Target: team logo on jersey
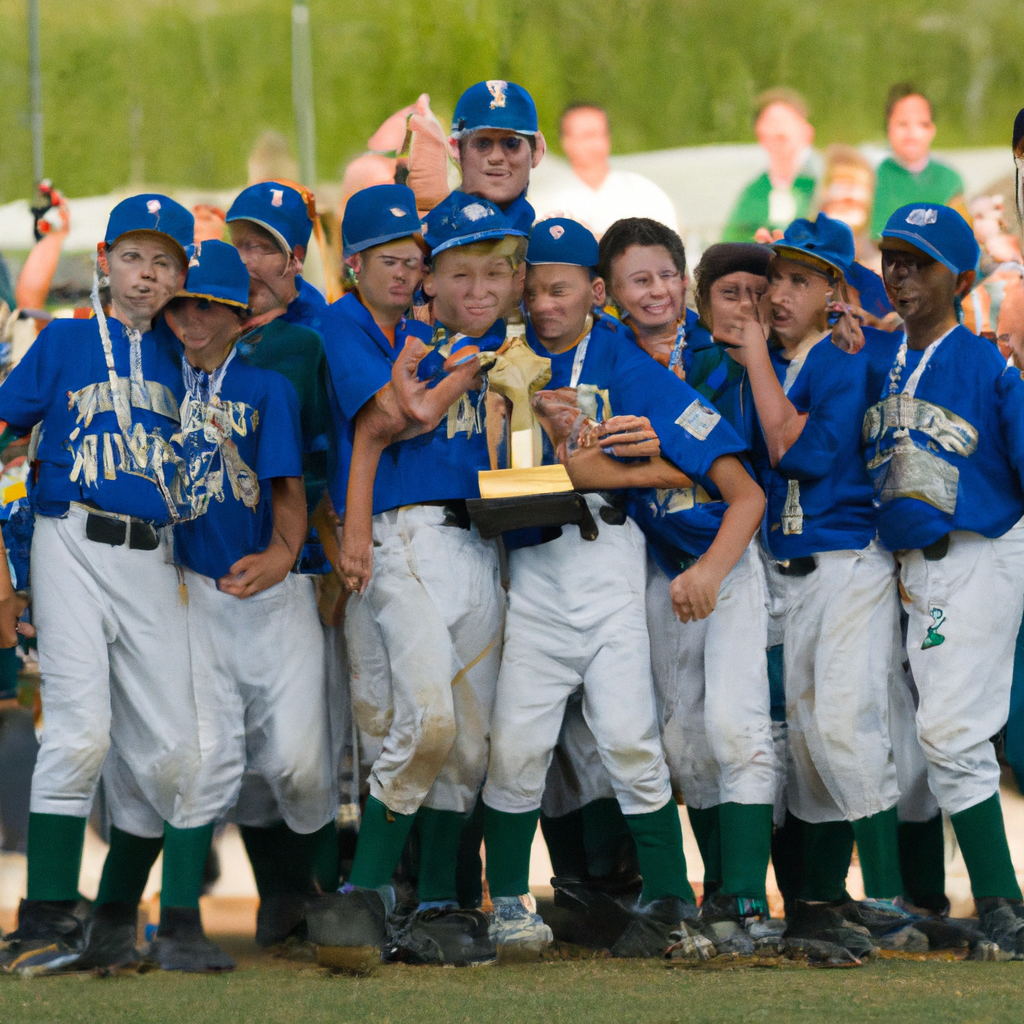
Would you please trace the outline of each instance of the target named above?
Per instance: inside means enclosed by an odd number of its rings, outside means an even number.
[[[279,189],[271,189],[271,205],[274,207],[281,207],[283,204],[283,190]]]
[[[695,399],[674,422],[700,441],[704,442],[721,419],[720,413],[702,403],[699,399]]]
[[[930,607],[930,613],[932,620],[932,624],[928,627],[926,637],[921,646],[922,651],[941,645],[946,640],[945,636],[938,632],[940,626],[942,626],[946,619],[945,613],[942,609],[935,607]]]
[[[555,240],[559,239],[565,234],[565,229],[560,225],[554,225],[548,229],[550,234]]]
[[[492,97],[490,105],[490,109],[501,108],[506,108],[506,94],[508,83],[502,80],[489,80],[485,84]]]
[[[906,219],[906,223],[916,226],[923,226],[937,222],[937,210],[933,209],[915,209],[910,212]]]

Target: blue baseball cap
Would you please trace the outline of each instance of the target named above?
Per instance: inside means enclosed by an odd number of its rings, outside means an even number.
[[[187,277],[184,287],[177,293],[177,297],[204,298],[208,300],[244,309],[248,308],[250,280],[248,271],[234,246],[218,240],[209,240],[195,244],[189,263]]]
[[[351,196],[346,204],[342,224],[343,257],[348,257],[366,249],[398,239],[420,235],[421,231],[415,195],[411,188],[397,184],[382,184],[363,189]]]
[[[453,117],[451,137],[457,139],[481,129],[502,129],[525,135],[535,135],[538,131],[538,120],[536,106],[530,94],[517,84],[501,80],[491,80],[477,83],[466,90],[458,100]]]
[[[455,190],[427,215],[421,226],[424,238],[433,256],[449,248],[471,244],[481,240],[502,238],[508,235],[526,236],[526,232],[511,225],[498,206],[485,199]]]
[[[814,222],[801,218],[792,222],[786,230],[782,239],[772,244],[772,248],[780,257],[805,263],[821,272],[828,272],[825,267],[816,266],[816,262],[824,264],[833,271],[843,276],[855,259],[855,245],[853,233],[847,224],[819,213]]]
[[[248,220],[258,225],[271,234],[286,253],[290,254],[296,246],[308,246],[314,213],[311,209],[312,195],[307,199],[299,190],[277,181],[264,181],[248,187],[239,194],[231,206],[226,217],[227,224],[239,220]]]
[[[194,218],[191,212],[181,205],[168,197],[160,194],[140,194],[126,199],[117,204],[110,213],[104,239],[105,244],[109,247],[125,234],[140,232],[159,235],[173,242],[180,250],[180,257],[183,264],[188,262],[187,249],[194,243]]]
[[[565,218],[551,218],[535,224],[530,235],[526,259],[527,263],[532,265],[547,264],[568,264],[592,269],[597,266],[599,255],[599,245],[591,231],[577,221]]]
[[[900,239],[946,266],[954,275],[976,270],[980,256],[980,250],[972,229],[958,212],[944,205],[925,203],[913,203],[899,208],[891,215],[882,232],[881,248],[885,249],[884,238]]]

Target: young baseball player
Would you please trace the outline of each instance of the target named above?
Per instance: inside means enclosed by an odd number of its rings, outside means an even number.
[[[766,650],[767,622],[764,576],[756,543],[749,546],[722,582],[714,608],[705,618],[678,621],[671,597],[672,580],[704,555],[714,541],[728,506],[697,486],[679,489],[633,492],[628,508],[648,537],[647,615],[663,742],[675,790],[682,793],[705,859],[705,885],[701,916],[721,943],[749,918],[768,917],[765,884],[779,771],[772,734]],[[736,398],[740,379],[725,351],[738,315],[745,320],[767,286],[766,273],[771,251],[751,244],[727,243],[716,247],[700,265],[697,291],[701,315],[719,346],[690,369],[689,382],[703,378],[701,389],[745,437],[750,432]],[[639,256],[623,244],[629,237],[620,221],[617,245],[610,245],[604,258],[611,269],[613,293],[634,322],[646,314],[642,302],[637,302],[621,269]],[[709,373],[699,363],[711,363],[716,355],[718,365]],[[663,245],[660,253],[644,254],[647,260],[669,252]]]
[[[491,933],[499,947],[537,948],[550,939],[550,932],[529,906],[528,865],[545,779],[570,693],[582,688],[583,713],[636,842],[644,888],[636,907],[626,910],[607,899],[621,921],[611,949],[620,955],[658,955],[668,943],[668,933],[696,914],[695,898],[686,877],[679,821],[659,736],[642,595],[646,560],[644,536],[622,510],[597,493],[587,497],[599,528],[596,541],[585,540],[579,530],[564,526],[556,537],[511,551],[509,605],[503,658],[492,724],[491,753],[484,792],[488,882],[495,910]],[[647,415],[666,456],[675,466],[721,492],[731,506],[721,536],[702,565],[679,577],[673,597],[679,615],[704,617],[714,604],[716,590],[756,531],[764,507],[761,492],[733,454],[744,449],[738,437],[691,389],[628,343],[616,321],[590,313],[597,295],[592,278],[599,250],[591,233],[573,221],[554,219],[538,223],[530,239],[526,296],[535,349],[552,359],[550,390],[576,388],[581,409],[596,421],[621,413]]]
[[[836,345],[819,343],[829,337],[828,306],[836,295],[843,268],[853,257],[853,237],[847,226],[821,215],[815,223],[798,219],[774,247],[766,298],[771,336],[753,316],[733,332],[731,356],[746,368],[764,440],[758,451],[768,503],[762,539],[785,588],[784,648],[789,760],[787,795],[789,810],[804,823],[803,894],[789,920],[788,934],[809,939],[827,932],[855,942],[834,904],[847,900],[844,883],[851,850],[842,821],[853,823],[870,910],[905,924],[896,829],[897,780],[889,738],[888,689],[897,628],[893,558],[875,540],[876,522],[869,480],[852,454],[860,450],[857,426],[876,380],[867,352],[843,364]]]
[[[370,776],[370,791],[348,885],[309,911],[310,939],[326,947],[381,947],[386,939],[386,918],[395,903],[389,882],[417,813],[421,845],[418,911],[393,945],[396,957],[476,963],[495,956],[480,912],[459,912],[455,889],[455,862],[463,823],[476,800],[486,767],[487,731],[500,653],[502,616],[496,548],[470,527],[463,500],[478,495],[477,472],[490,467],[482,392],[466,390],[477,368],[473,358],[432,389],[422,384],[412,405],[404,398],[417,367],[408,360],[427,328],[398,319],[394,295],[405,293],[397,283],[374,302],[374,278],[388,267],[374,267],[375,250],[387,258],[392,242],[419,234],[414,195],[404,186],[375,186],[349,201],[342,235],[350,256],[359,255],[359,276],[368,273],[366,302],[353,293],[330,308],[324,340],[340,413],[348,421],[339,436],[352,438],[347,464],[331,493],[345,507],[341,566],[353,591],[346,623],[356,705],[366,655],[377,661],[376,644],[386,650],[392,720]],[[433,252],[423,289],[433,299],[437,323],[431,343],[444,357],[466,336],[476,348],[497,347],[505,337],[501,317],[517,303],[522,284],[522,240],[492,203],[456,191],[426,217],[424,239]],[[372,622],[373,632],[352,625],[363,620]]]
[[[878,400],[864,416],[865,455],[879,507],[879,537],[898,557],[901,588],[909,618],[906,647],[918,695],[916,727],[928,765],[928,783],[940,807],[949,814],[969,872],[982,930],[1006,952],[1024,955],[1024,905],[1008,851],[999,800],[999,769],[990,739],[1007,721],[1015,635],[1022,612],[1021,574],[1024,569],[1024,493],[1021,481],[1021,453],[1024,449],[1024,385],[1016,368],[1008,368],[995,347],[958,324],[956,302],[972,288],[979,250],[970,227],[955,210],[934,203],[903,206],[890,217],[882,233],[883,275],[888,293],[905,326]]]
[[[189,492],[169,440],[177,429],[183,386],[175,340],[155,316],[184,283],[193,216],[166,196],[150,194],[123,200],[112,211],[97,261],[110,283],[111,313],[105,316],[95,285],[93,320],[58,320],[46,328],[0,389],[0,417],[22,432],[42,424],[36,455],[40,469],[33,490],[36,521],[32,558],[35,624],[38,631],[45,727],[34,775],[30,823],[28,894],[2,957],[9,967],[23,966],[42,947],[51,961],[82,950],[83,924],[73,915],[86,820],[108,748],[123,760],[160,820],[169,858],[178,858],[179,869],[164,876],[163,906],[187,906],[197,901],[210,830],[186,793],[199,761],[199,744],[188,658],[188,632],[166,524],[189,514]],[[137,905],[118,889],[148,852],[146,834],[130,816],[113,815],[110,871],[88,926],[90,944],[118,963],[127,946],[132,959]]]

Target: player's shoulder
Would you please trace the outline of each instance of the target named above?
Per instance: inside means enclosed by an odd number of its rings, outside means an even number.
[[[261,333],[265,336],[276,337],[286,342],[291,349],[316,350],[324,347],[320,333],[312,328],[299,323],[287,321],[279,316],[261,328]]]
[[[994,342],[971,332],[964,325],[958,325],[942,345],[951,354],[946,358],[955,361],[958,368],[965,372],[968,367],[975,367],[987,376],[991,374],[999,377],[1006,368],[1007,364],[1005,359]]]
[[[225,373],[224,390],[230,393],[225,396],[237,400],[244,400],[252,404],[274,399],[290,392],[294,394],[294,388],[286,376],[277,370],[253,365],[245,359],[235,357]]]

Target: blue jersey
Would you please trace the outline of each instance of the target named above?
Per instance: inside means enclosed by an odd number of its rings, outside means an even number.
[[[217,395],[204,402],[187,395],[183,403],[181,431],[175,438],[188,467],[196,518],[175,527],[175,561],[203,575],[217,579],[229,573],[231,565],[244,556],[265,550],[272,538],[273,522],[270,481],[280,477],[302,477],[302,444],[298,398],[292,385],[278,372],[253,367],[232,352]]]
[[[295,283],[298,293],[297,297],[291,301],[281,319],[288,323],[292,323],[312,329],[322,334],[322,323],[324,314],[328,307],[328,303],[320,291],[306,281],[300,276],[296,276]]]
[[[179,405],[184,392],[180,364],[180,346],[162,320],[138,342],[139,360],[133,370],[129,337],[119,320],[107,318],[118,395],[124,423],[118,421],[98,320],[55,320],[48,325],[0,387],[0,418],[20,432],[28,432],[38,423],[42,424],[37,456],[40,471],[32,492],[35,511],[46,516],[64,516],[71,501],[90,503],[104,510],[165,524],[183,512],[188,499],[170,440],[179,423]]]
[[[491,468],[486,439],[485,405],[482,391],[468,391],[452,408],[436,429],[421,436],[392,444],[382,453],[374,484],[373,514],[403,505],[479,497],[477,471]],[[393,363],[410,334],[433,346],[446,334],[442,325],[435,329],[414,320],[403,320],[396,329],[393,347],[356,294],[350,293],[330,306],[324,317],[324,343],[334,395],[332,405],[339,442],[338,464],[330,485],[331,498],[339,514],[344,510],[356,414],[369,399],[390,382]],[[496,348],[504,338],[504,324],[499,321],[485,337],[475,341],[482,348]]]
[[[822,551],[863,549],[876,535],[876,513],[873,503],[873,488],[860,455],[860,424],[879,383],[879,360],[876,353],[892,343],[888,333],[867,329],[865,350],[852,357],[833,344],[830,335],[813,346],[801,362],[785,361],[780,348],[771,349],[771,365],[794,407],[809,416],[799,437],[774,468],[770,466],[763,437],[758,437],[755,456],[767,504],[762,538],[773,557],[780,560],[811,555]]]
[[[889,362],[880,400],[869,409],[862,422],[867,466],[875,484],[881,541],[892,550],[924,548],[952,530],[972,531],[990,538],[999,537],[1024,515],[1024,492],[1021,481],[1024,468],[1024,382],[1018,369],[1007,366],[995,345],[959,326],[923,353],[900,348]],[[897,334],[893,347],[904,340]]]

